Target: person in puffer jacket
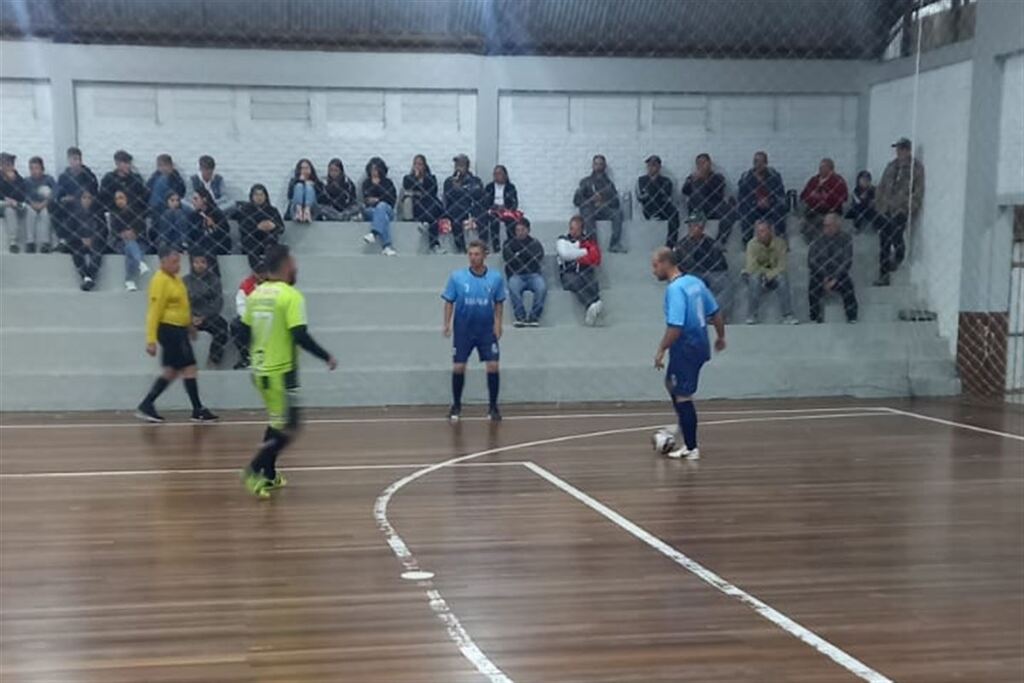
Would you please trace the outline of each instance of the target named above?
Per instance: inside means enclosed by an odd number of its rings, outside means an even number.
[[[601,252],[595,236],[584,234],[584,220],[582,216],[576,215],[570,219],[568,234],[558,238],[556,245],[561,283],[564,289],[575,293],[578,299],[585,309],[585,325],[596,326],[603,312],[603,303],[600,297],[600,288],[597,279],[597,268],[601,262]]]

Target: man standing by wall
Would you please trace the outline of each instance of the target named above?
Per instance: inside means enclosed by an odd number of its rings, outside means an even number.
[[[923,164],[913,157],[911,140],[902,138],[892,145],[896,152],[896,158],[888,164],[878,185],[876,205],[879,216],[879,278],[873,283],[877,286],[889,286],[890,274],[899,268],[906,256],[905,233],[911,220],[919,214],[923,202],[925,175]]]

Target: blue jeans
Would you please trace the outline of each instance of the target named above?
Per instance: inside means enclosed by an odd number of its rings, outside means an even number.
[[[508,278],[508,289],[516,320],[536,322],[541,318],[546,300],[547,288],[545,280],[540,273],[532,273],[523,275],[513,275]],[[523,300],[523,291],[529,291],[533,293],[531,312],[527,318]]]
[[[317,201],[315,185],[311,182],[297,182],[294,186],[292,192],[291,200],[290,215],[294,217],[296,208],[302,206],[307,206],[315,219],[317,212]]]
[[[143,253],[138,240],[123,240],[123,249],[125,256],[125,277],[126,281],[136,281],[139,275],[139,265],[143,259]]]
[[[388,247],[392,246],[390,224],[394,217],[393,207],[385,202],[380,202],[372,207],[367,207],[363,209],[363,215],[364,219],[371,222],[372,226],[372,231],[381,241],[383,247]]]

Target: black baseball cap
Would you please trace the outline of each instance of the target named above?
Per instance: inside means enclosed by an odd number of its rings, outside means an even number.
[[[688,224],[702,224],[706,223],[706,217],[703,211],[691,211],[687,217],[686,222]]]
[[[898,149],[900,148],[911,149],[912,145],[911,141],[907,137],[902,137],[890,146]]]
[[[644,160],[646,164],[656,163],[661,166],[662,161],[658,155],[651,155]]]

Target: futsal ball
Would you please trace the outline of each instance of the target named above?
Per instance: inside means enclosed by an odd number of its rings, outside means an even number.
[[[652,444],[655,451],[661,454],[666,454],[675,448],[676,442],[674,433],[670,430],[663,428],[652,434]]]
[[[45,185],[43,185],[37,188],[37,193],[40,198],[44,200],[49,199],[52,191],[50,187]]]

